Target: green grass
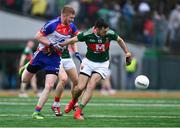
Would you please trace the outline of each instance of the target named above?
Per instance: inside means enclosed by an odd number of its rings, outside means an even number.
[[[64,114],[64,116],[59,118],[55,117],[53,113],[50,108],[53,100],[52,97],[49,99],[42,111],[42,114],[44,114],[45,118],[44,120],[36,120],[31,118],[32,112],[33,114],[34,107],[37,102],[37,98],[32,98],[34,97],[29,98],[7,97],[0,97],[0,127],[180,127],[180,100],[175,98],[165,98],[157,99],[159,98],[154,99],[150,98],[127,98],[105,97],[93,97],[90,103],[85,107],[84,112],[85,116],[85,120],[81,121],[73,119],[73,111],[69,114]],[[62,99],[61,104],[62,102],[62,108],[64,111],[64,105],[69,101],[69,97]]]

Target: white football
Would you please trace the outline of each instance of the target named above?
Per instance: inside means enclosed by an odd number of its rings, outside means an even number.
[[[135,80],[135,84],[136,88],[143,89],[144,89],[148,88],[149,84],[149,80],[147,76],[143,75],[138,75],[140,76],[137,76]]]

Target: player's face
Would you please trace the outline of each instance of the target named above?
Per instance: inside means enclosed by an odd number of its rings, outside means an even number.
[[[29,41],[27,45],[28,45],[28,47],[32,49],[34,46],[34,42],[30,41]]]
[[[68,14],[70,15],[66,15],[65,14],[64,19],[65,24],[69,25],[70,23],[74,21],[75,15],[73,14]]]
[[[109,29],[109,27],[105,28],[104,27],[98,30],[100,31],[98,32],[99,36],[105,36],[107,32]]]

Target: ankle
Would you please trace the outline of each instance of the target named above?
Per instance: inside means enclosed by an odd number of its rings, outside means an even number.
[[[60,98],[56,96],[54,98],[54,102],[60,102]]]
[[[35,108],[35,112],[40,112],[42,108],[40,106],[36,106]]]
[[[86,106],[81,102],[79,102],[79,108],[82,109]]]

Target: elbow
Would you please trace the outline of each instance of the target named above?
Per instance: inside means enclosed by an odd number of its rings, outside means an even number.
[[[41,37],[41,35],[39,31],[35,36],[34,39],[38,41],[40,41]]]
[[[40,39],[39,35],[35,35],[34,39],[38,41],[40,40]]]

